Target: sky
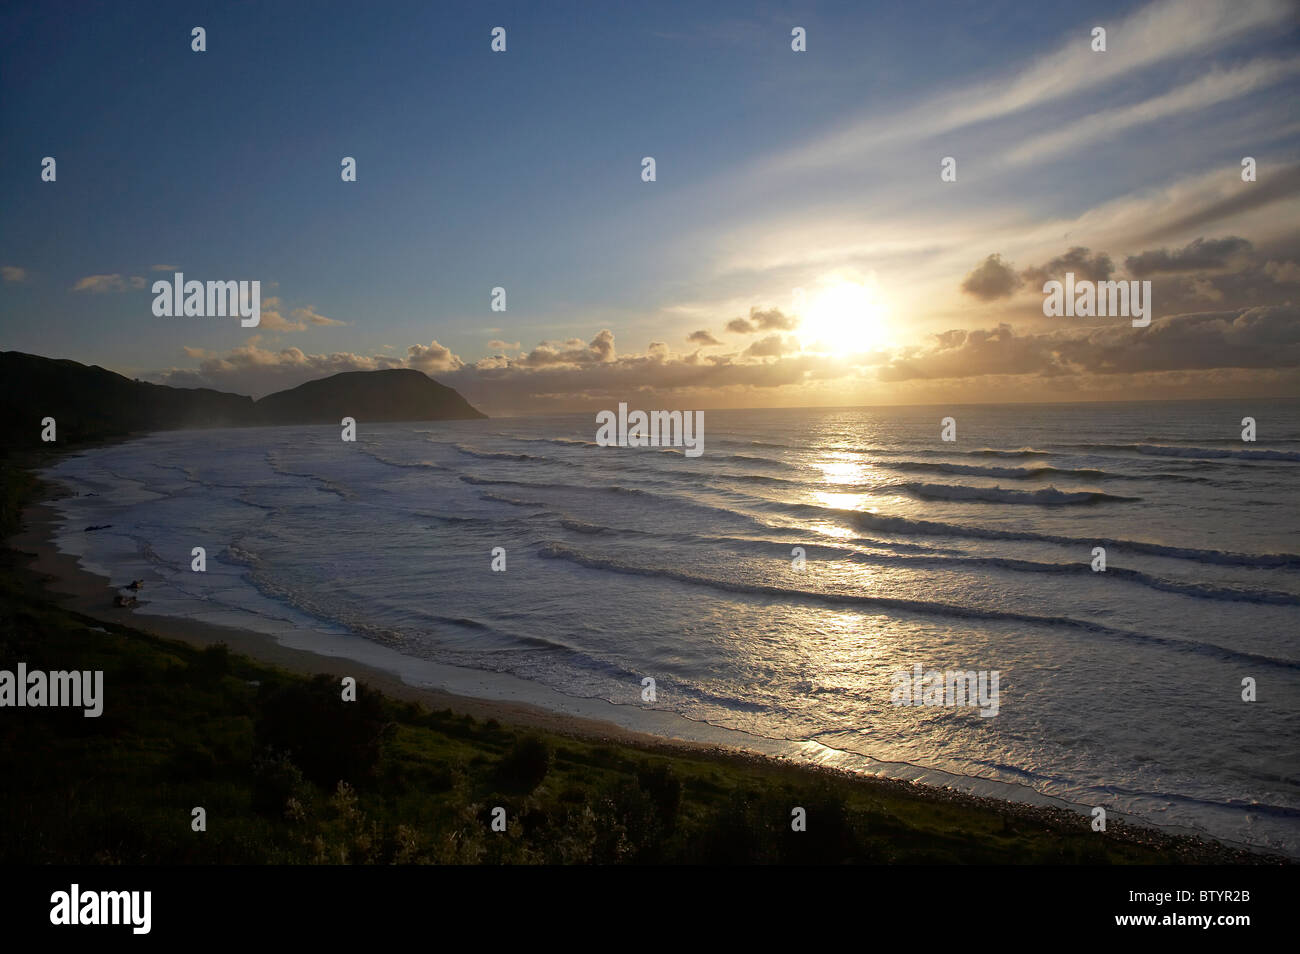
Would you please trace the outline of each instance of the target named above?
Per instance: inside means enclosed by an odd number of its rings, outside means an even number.
[[[452,386],[491,415],[633,407],[693,408],[1159,399],[1300,395],[1300,7],[1292,0],[1199,0],[1066,3],[891,3],[6,3],[0,17],[0,348],[74,359],[151,381],[261,395],[339,371],[413,366]],[[180,270],[188,280],[260,280],[262,323],[249,329],[230,317],[156,317],[151,284]],[[1069,272],[1077,279],[1151,281],[1151,318],[1045,316],[1043,285]],[[342,157],[356,159],[356,181],[342,181]],[[505,28],[505,52],[491,50],[493,28]],[[42,181],[43,158],[55,157],[56,180]],[[1242,158],[1255,159],[1255,181],[1242,181]],[[205,29],[206,50],[192,50],[192,28]],[[492,309],[493,288],[505,289],[505,311]],[[655,181],[644,181],[643,158],[654,157]],[[804,30],[806,50],[792,50],[794,28]]]

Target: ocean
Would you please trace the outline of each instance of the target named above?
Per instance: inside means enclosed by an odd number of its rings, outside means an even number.
[[[46,472],[79,495],[60,499],[59,547],[119,586],[143,578],[142,610],[252,629],[284,643],[383,667],[412,682],[471,695],[523,701],[671,737],[695,739],[1004,798],[1073,807],[1300,856],[1300,542],[1300,401],[1258,401],[705,411],[702,455],[671,448],[597,447],[595,415],[359,425],[356,443],[342,442],[339,427],[284,427],[168,432],[68,455]],[[898,675],[922,670],[998,673],[997,714],[966,706],[896,706]],[[1240,440],[1244,416],[1257,420],[1258,441]],[[956,442],[941,441],[941,418],[955,418]],[[206,549],[206,573],[192,572],[192,549]],[[493,571],[494,548],[504,548],[505,571]],[[1106,570],[1094,571],[1095,548],[1105,548]]]

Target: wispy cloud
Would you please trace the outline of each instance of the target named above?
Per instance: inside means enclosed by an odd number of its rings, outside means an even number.
[[[118,273],[86,276],[80,279],[73,285],[73,291],[80,292],[88,292],[96,294],[124,292],[130,290],[139,290],[145,288],[146,283],[144,277],[134,276],[127,278]]]
[[[1227,182],[1235,187],[1210,201],[1191,199],[1198,207],[1189,212],[1180,208],[1177,215],[1165,215],[1163,224],[1144,233],[1143,240],[1150,241],[1171,238],[1209,224],[1233,220],[1247,213],[1286,201],[1293,205],[1293,200],[1300,195],[1300,163],[1273,171],[1246,189],[1237,188],[1241,182]],[[1276,210],[1274,227],[1294,232],[1297,219],[1283,210]],[[1221,181],[1219,188],[1224,189]]]
[[[1294,16],[1294,6],[1286,0],[1159,0],[1116,22],[1108,23],[1108,52],[1096,53],[1090,48],[1091,19],[1067,36],[1056,47],[1015,72],[935,97],[890,116],[868,115],[820,139],[767,160],[761,170],[774,173],[854,162],[883,144],[902,139],[921,140],[978,123],[1013,115],[1114,81],[1157,64],[1210,49],[1227,47],[1246,35],[1271,28]]]
[[[281,298],[273,296],[265,299],[261,304],[261,313],[260,327],[267,331],[286,333],[305,331],[310,327],[343,326],[345,322],[321,315],[310,305],[293,309],[287,318],[283,315]]]
[[[1284,60],[1257,60],[1239,68],[1227,70],[1216,69],[1204,77],[1163,94],[1129,106],[1101,111],[1071,122],[1064,129],[1030,139],[1009,152],[1008,159],[1018,163],[1040,160],[1076,148],[1115,138],[1129,129],[1178,114],[1205,109],[1269,87],[1300,73],[1300,57]]]

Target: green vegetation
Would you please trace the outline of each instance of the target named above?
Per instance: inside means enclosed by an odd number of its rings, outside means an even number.
[[[15,552],[6,550],[0,570],[0,669],[104,669],[105,709],[100,719],[84,718],[80,709],[0,709],[0,861],[8,863],[630,863],[1055,862],[1122,863],[1258,860],[1220,847],[1128,830],[1092,833],[1087,818],[1064,812],[1049,817],[1014,806],[949,798],[898,784],[857,779],[738,756],[671,752],[525,730],[385,698],[361,684],[356,702],[343,703],[338,679],[292,675],[215,647],[203,650],[78,615],[49,601]],[[15,529],[19,505],[33,493],[33,482],[19,466],[3,465],[0,501],[5,534]],[[793,806],[807,809],[807,832],[790,831]],[[207,832],[191,832],[191,808],[206,809]],[[507,810],[507,832],[490,830],[493,807]]]

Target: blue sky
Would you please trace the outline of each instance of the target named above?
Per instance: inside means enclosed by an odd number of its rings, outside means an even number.
[[[1212,381],[1224,393],[1284,393],[1294,385],[1295,320],[1269,312],[1247,336],[1278,358],[1266,371],[1250,352],[1219,368],[1196,354],[1117,377],[1092,359],[1037,338],[1117,329],[1048,326],[1034,287],[991,298],[962,291],[963,280],[991,255],[1023,271],[1083,247],[1109,255],[1120,278],[1125,257],[1205,240],[1243,239],[1233,255],[1155,274],[1161,317],[1292,306],[1300,291],[1287,266],[1297,262],[1297,192],[1277,185],[1300,156],[1296,7],[1278,0],[1189,0],[1178,4],[896,3],[10,4],[0,16],[0,266],[2,347],[70,358],[157,380],[260,393],[336,370],[410,362],[498,411],[602,405],[623,392],[653,391],[677,403],[777,405],[984,397],[1014,381],[1025,399],[1065,384],[1064,396],[1173,396]],[[189,279],[259,279],[279,321],[244,330],[235,320],[155,318],[148,289],[159,265],[179,265]],[[1179,215],[1241,194],[1238,161],[1251,154],[1277,198],[1178,230]],[[825,314],[824,292],[847,286],[870,291],[844,297],[879,333],[855,336],[856,314]],[[811,302],[840,346],[811,350],[799,312]],[[726,323],[753,310],[784,315],[728,338]],[[958,182],[939,182],[939,159],[957,157]],[[1088,49],[1093,25],[1108,28],[1107,52]],[[40,182],[40,159],[57,157],[58,181]],[[491,288],[507,288],[508,312],[489,311]],[[340,181],[341,157],[357,158],[358,182]],[[507,53],[489,50],[492,27],[507,28]],[[807,53],[790,51],[791,27],[807,29]],[[656,157],[657,182],[640,181],[641,157]],[[191,27],[207,29],[207,52],[190,51]],[[700,349],[686,338],[699,329],[719,343]],[[1205,337],[1184,323],[1170,340]],[[870,356],[845,364],[849,344]],[[616,348],[590,345],[607,330]]]

